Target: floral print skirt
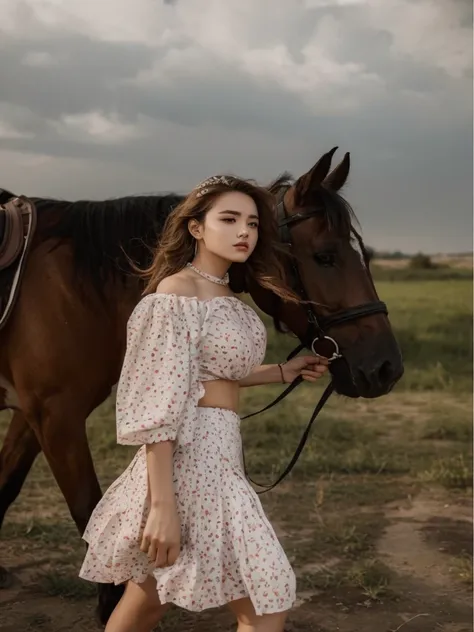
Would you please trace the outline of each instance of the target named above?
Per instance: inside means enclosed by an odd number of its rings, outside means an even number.
[[[181,521],[181,551],[174,565],[163,569],[156,569],[140,549],[141,538],[148,514],[146,448],[142,446],[127,469],[109,488],[93,512],[83,537],[89,545],[80,573],[80,577],[94,582],[119,584],[131,580],[141,584],[150,574],[156,578],[158,595],[161,603],[171,602],[188,610],[197,611],[219,606],[249,596],[258,615],[288,610],[295,601],[295,576],[287,558],[264,512],[258,497],[246,478],[243,469],[239,416],[234,412],[219,408],[197,407],[193,441],[189,445],[177,445],[174,454],[174,480],[177,506]]]

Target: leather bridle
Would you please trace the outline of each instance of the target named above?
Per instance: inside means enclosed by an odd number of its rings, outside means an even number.
[[[300,336],[300,344],[287,356],[287,361],[294,357],[305,348],[310,349],[317,357],[325,357],[330,364],[343,358],[337,341],[326,333],[331,328],[364,317],[377,314],[389,314],[385,302],[379,301],[369,302],[346,309],[327,316],[322,316],[317,314],[313,305],[310,301],[300,275],[297,258],[292,250],[293,246],[290,227],[300,222],[320,214],[321,210],[306,211],[288,215],[284,201],[284,196],[289,186],[280,189],[277,201],[277,214],[280,242],[287,247],[291,257],[291,261],[289,285],[301,297],[307,313],[307,329],[303,337]],[[272,489],[277,485],[290,473],[297,461],[304,447],[313,423],[334,390],[332,379],[315,408],[293,457],[285,469],[275,482],[269,485],[263,485],[252,480],[246,470],[244,457],[244,468],[250,481],[263,489],[257,493],[261,494]],[[299,376],[271,403],[259,411],[246,415],[242,420],[259,414],[269,409],[281,401],[297,386],[302,382],[303,378]],[[323,356],[316,351],[317,342],[328,341],[333,345],[334,349],[330,356]],[[368,262],[365,249],[359,235],[353,231],[359,243],[368,270]]]

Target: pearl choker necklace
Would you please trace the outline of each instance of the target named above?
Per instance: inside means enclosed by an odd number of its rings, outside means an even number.
[[[221,285],[229,285],[229,276],[228,272],[221,278],[211,275],[195,267],[192,263],[188,262],[187,267],[191,268],[195,272],[204,278],[214,283]]]

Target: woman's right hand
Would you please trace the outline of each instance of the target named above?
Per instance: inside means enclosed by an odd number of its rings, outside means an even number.
[[[140,550],[148,555],[150,562],[154,563],[156,568],[161,568],[173,565],[178,557],[180,550],[180,542],[181,536],[179,516],[174,502],[161,504],[151,506],[143,534]]]

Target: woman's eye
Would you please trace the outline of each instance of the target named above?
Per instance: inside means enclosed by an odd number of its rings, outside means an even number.
[[[317,264],[323,267],[333,267],[335,264],[335,260],[336,258],[334,253],[315,253],[314,258]]]
[[[253,228],[257,228],[258,230],[259,224],[256,222],[252,222],[248,225],[251,226]]]
[[[222,220],[223,222],[230,223],[235,222],[235,218],[223,218]]]

